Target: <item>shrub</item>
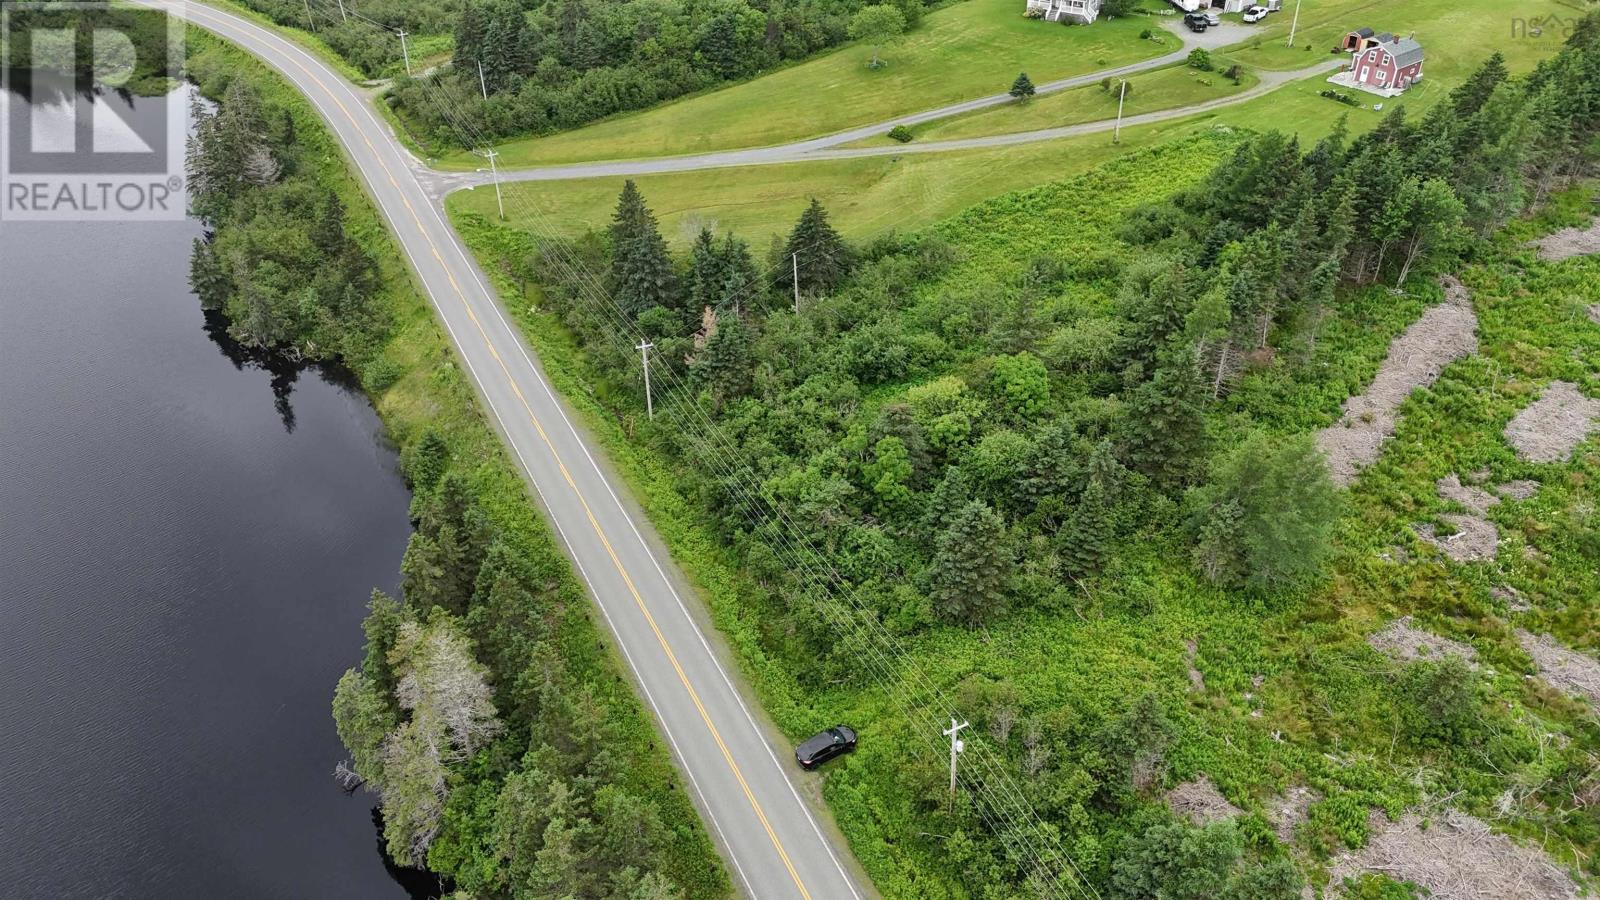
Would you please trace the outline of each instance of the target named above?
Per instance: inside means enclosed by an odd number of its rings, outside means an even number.
[[[910,129],[903,125],[897,125],[888,132],[888,137],[900,143],[906,143],[912,141],[914,136]]]
[[[1143,29],[1138,36],[1142,40],[1147,40],[1151,39],[1152,35],[1152,31],[1149,29]]]
[[[1201,48],[1196,48],[1190,52],[1187,58],[1187,65],[1192,68],[1202,71],[1212,71],[1213,65],[1209,52]]]
[[[1223,76],[1230,79],[1236,84],[1240,82],[1243,72],[1242,65],[1235,63],[1223,72]]]
[[[1457,655],[1450,653],[1437,661],[1422,661],[1408,665],[1401,679],[1402,718],[1407,732],[1417,744],[1440,746],[1461,745],[1479,730],[1478,678],[1468,664]]]

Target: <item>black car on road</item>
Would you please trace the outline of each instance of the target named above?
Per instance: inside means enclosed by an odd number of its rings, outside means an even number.
[[[853,751],[857,744],[857,733],[848,726],[839,725],[821,732],[806,740],[797,747],[795,753],[797,761],[803,769],[810,770],[835,757]]]

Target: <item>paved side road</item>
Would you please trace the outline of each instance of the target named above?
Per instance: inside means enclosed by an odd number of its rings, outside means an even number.
[[[848,148],[837,145],[884,133],[880,125],[822,138],[771,147],[662,158],[608,161],[523,169],[501,169],[501,181],[545,181],[671,173],[707,169],[951,151],[1019,145],[1112,130],[1116,121],[1109,119],[1053,128],[942,141],[920,141],[901,145]],[[1295,71],[1261,71],[1259,83],[1240,93],[1194,105],[1127,116],[1122,121],[1123,128],[1180,119],[1251,100],[1296,80],[1341,66],[1342,60],[1328,59]],[[491,183],[488,175],[446,173],[424,168],[422,176],[435,195]],[[1084,85],[1099,82],[1102,72],[1075,79]],[[921,114],[920,122],[944,117],[933,112]],[[995,105],[991,98],[984,98],[975,109]],[[1171,61],[1166,56],[1149,62]]]
[[[792,754],[769,741],[669,578],[670,560],[657,557],[646,537],[650,524],[629,514],[589,438],[575,428],[521,337],[507,321],[473,260],[417,179],[409,156],[371,109],[367,97],[313,55],[255,22],[194,2],[134,1],[175,14],[242,47],[285,75],[311,101],[342,144],[404,250],[490,414],[556,528],[635,677],[738,886],[752,897],[857,900],[869,889],[852,875],[845,849],[834,844],[791,782]]]

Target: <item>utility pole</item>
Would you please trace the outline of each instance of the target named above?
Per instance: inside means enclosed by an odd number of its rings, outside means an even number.
[[[482,154],[488,159],[495,187],[500,220],[505,222],[505,215],[502,192],[495,160],[500,153],[490,148]]]
[[[348,21],[348,17],[344,5],[343,0],[337,0],[338,8],[340,12],[342,22],[347,23]]]
[[[1120,125],[1122,120],[1127,81],[1124,79],[1121,83],[1119,91],[1119,97],[1118,112],[1114,131],[1113,144],[1119,143],[1120,135]]]
[[[797,316],[800,311],[800,289],[798,275],[798,254],[796,251],[792,256],[793,287],[794,301],[794,311]]]
[[[1294,43],[1300,9],[1300,0],[1296,0],[1296,4],[1291,26],[1291,29],[1288,37],[1287,46],[1292,48]]]
[[[951,738],[950,767],[950,790],[952,797],[956,793],[957,785],[957,757],[964,749],[964,742],[957,737],[960,731],[970,726],[970,722],[962,722],[958,724],[956,719],[951,717],[951,727],[942,733]]]
[[[480,87],[483,99],[487,102],[488,98],[484,71],[481,60],[477,60],[477,66],[480,82]]]
[[[408,46],[406,40],[408,34],[404,29],[399,29],[398,34],[401,41],[406,70],[409,77],[412,73],[411,62],[409,58]]]
[[[653,398],[651,393],[649,361],[648,352],[655,346],[647,340],[643,340],[635,347],[641,351],[644,380],[644,386],[647,403],[647,417],[653,421]]]
[[[305,11],[309,30],[315,31],[315,22],[309,4],[309,0],[305,0]]]

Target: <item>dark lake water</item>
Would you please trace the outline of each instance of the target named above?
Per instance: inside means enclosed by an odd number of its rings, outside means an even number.
[[[406,898],[408,891],[384,865],[368,796],[345,796],[330,776],[342,753],[330,717],[331,690],[342,671],[359,659],[364,602],[373,586],[394,589],[407,533],[407,494],[376,416],[362,396],[318,370],[267,372],[215,339],[186,283],[189,249],[198,224],[0,224],[0,884],[5,896],[25,898]]]

